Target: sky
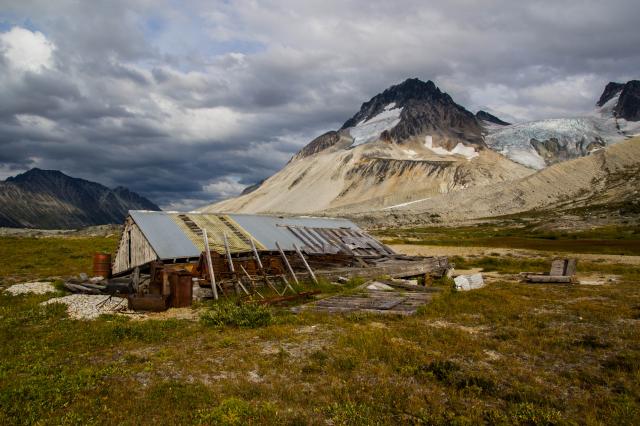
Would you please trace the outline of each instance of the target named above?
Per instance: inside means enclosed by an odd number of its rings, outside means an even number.
[[[374,0],[239,1],[115,0],[107,1],[49,0],[0,0],[0,180],[35,167],[58,170],[112,187],[122,185],[141,194],[168,210],[188,210],[238,194],[243,188],[275,173],[301,148],[321,133],[338,128],[359,109],[361,104],[388,87],[411,77],[431,80],[469,110],[488,109],[507,119],[522,121],[578,115],[592,109],[607,82],[640,79],[640,3],[636,0],[591,1],[435,0],[380,1]]]

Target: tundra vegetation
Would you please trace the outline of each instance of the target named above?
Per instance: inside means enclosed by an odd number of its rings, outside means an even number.
[[[522,270],[545,271],[555,254],[569,251],[603,253],[601,247],[584,241],[603,240],[629,243],[624,250],[639,243],[636,230],[604,228],[580,235],[551,231],[541,239],[524,229],[507,236],[492,228],[480,226],[465,230],[437,228],[384,231],[385,238],[416,244],[465,245],[463,235],[475,246],[485,247],[484,254],[474,253],[452,258],[458,268],[483,268],[490,284],[481,290],[463,293],[453,291],[448,279],[433,282],[444,291],[414,316],[402,318],[361,314],[331,315],[308,312],[293,314],[283,307],[239,307],[232,303],[200,303],[194,307],[199,313],[199,320],[175,319],[160,315],[144,321],[111,314],[92,321],[71,320],[61,304],[39,305],[56,294],[10,296],[0,291],[0,424],[325,424],[348,425],[391,424],[509,424],[532,425],[577,424],[640,424],[640,273],[631,256],[592,258],[578,263],[580,273],[603,280],[597,285],[520,284],[513,274]],[[64,276],[89,270],[93,251],[115,249],[115,238],[0,238],[0,287],[27,280]],[[509,248],[512,241],[539,242],[546,246],[528,246],[510,255],[493,247]],[[320,283],[321,292],[342,291],[329,283]],[[347,292],[361,282],[350,282]]]

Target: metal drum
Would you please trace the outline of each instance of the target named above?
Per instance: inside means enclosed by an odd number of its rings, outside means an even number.
[[[93,276],[101,276],[104,278],[109,278],[111,275],[111,254],[105,253],[95,253],[93,257]]]

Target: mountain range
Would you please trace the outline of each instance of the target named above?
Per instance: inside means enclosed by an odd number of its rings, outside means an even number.
[[[0,182],[0,226],[51,229],[64,229],[106,224],[122,223],[129,209],[160,210],[157,205],[145,198],[123,187],[110,189],[98,183],[71,177],[59,171],[34,168],[26,172]]]
[[[254,213],[320,214],[329,213],[348,215],[420,208],[422,212],[429,210],[426,201],[437,198],[454,209],[466,210],[464,206],[454,203],[454,195],[461,199],[465,193],[481,194],[489,188],[502,188],[501,192],[529,178],[534,183],[538,174],[553,165],[591,155],[640,133],[640,81],[634,80],[624,83],[609,83],[591,113],[578,117],[560,118],[511,124],[486,111],[471,112],[457,103],[431,81],[409,79],[389,88],[362,104],[361,108],[338,129],[319,136],[299,151],[282,170],[260,183],[246,189],[240,196],[205,207],[203,211],[228,211]],[[562,188],[562,181],[554,183]]]

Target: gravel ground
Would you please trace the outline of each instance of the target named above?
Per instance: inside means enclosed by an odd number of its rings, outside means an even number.
[[[56,291],[55,287],[49,282],[27,282],[13,285],[7,288],[5,292],[15,295],[25,294],[29,293],[40,294],[44,294]]]
[[[94,319],[103,314],[113,314],[113,313],[127,310],[127,299],[118,297],[112,297],[105,295],[95,295],[74,294],[62,297],[50,299],[41,303],[44,305],[55,303],[62,303],[68,306],[67,310],[70,317],[76,319]]]

